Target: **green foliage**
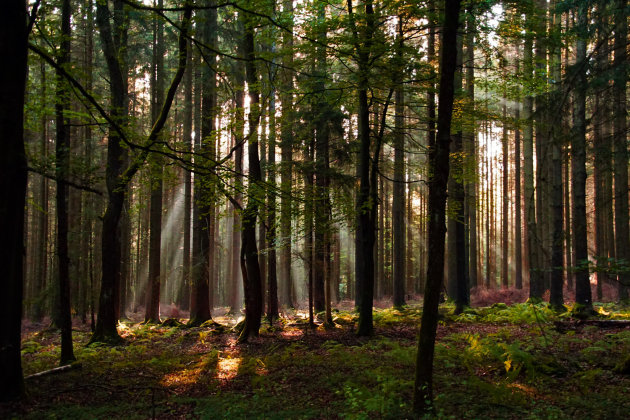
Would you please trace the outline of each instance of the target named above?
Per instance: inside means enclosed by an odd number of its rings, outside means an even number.
[[[459,315],[450,317],[454,322],[478,322],[501,323],[526,324],[547,323],[556,318],[556,315],[546,303],[540,303],[536,304],[528,303],[515,304],[511,306],[501,303],[485,308],[481,308],[474,310],[468,310]]]
[[[373,318],[374,325],[378,327],[390,327],[394,325],[404,324],[409,325],[418,325],[420,320],[422,311],[421,308],[412,308],[408,307],[403,309],[391,308],[374,311]]]
[[[256,418],[275,419],[351,418],[411,418],[416,343],[415,334],[420,315],[419,308],[406,308],[402,311],[388,310],[376,311],[382,333],[368,340],[357,340],[351,331],[354,314],[340,311],[337,317],[349,321],[333,331],[309,332],[308,336],[289,341],[272,336],[294,331],[288,324],[282,331],[267,332],[255,345],[237,346],[226,343],[234,339],[234,334],[216,335],[206,328],[168,328],[157,326],[121,324],[126,346],[83,346],[89,339],[89,332],[77,332],[75,353],[83,366],[82,371],[47,377],[28,382],[32,395],[45,399],[52,388],[58,393],[53,401],[27,408],[25,418],[148,418],[155,411],[156,417],[182,417],[240,419]],[[447,312],[435,349],[434,412],[431,418],[568,418],[567,412],[582,414],[586,418],[621,418],[630,407],[623,396],[630,380],[626,373],[630,348],[630,330],[604,330],[591,326],[559,333],[548,322],[558,318],[544,305],[497,305],[468,311],[473,320],[454,322],[452,303],[440,308]],[[49,332],[29,335],[23,343],[24,370],[28,374],[56,367],[59,355],[58,334]],[[613,318],[628,309],[608,304],[595,305]],[[74,392],[79,392],[79,402],[68,402]],[[536,322],[535,310],[546,323]]]

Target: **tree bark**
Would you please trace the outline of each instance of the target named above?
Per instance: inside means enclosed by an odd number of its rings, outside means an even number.
[[[250,17],[246,15],[243,17],[244,23],[244,32],[243,49],[245,58],[246,80],[249,88],[250,104],[251,109],[248,118],[248,148],[249,180],[247,192],[248,201],[243,213],[242,220],[243,226],[240,264],[242,271],[245,299],[245,322],[239,338],[239,342],[246,342],[249,338],[258,336],[261,323],[263,298],[262,297],[262,281],[258,258],[258,251],[256,241],[256,222],[259,210],[259,204],[264,198],[261,185],[262,181],[260,163],[257,132],[260,119],[260,95],[258,89],[258,77],[255,60],[254,27]]]
[[[614,38],[616,75],[614,81],[614,100],[616,112],[614,124],[614,182],[615,188],[614,192],[615,200],[615,255],[618,261],[624,261],[627,265],[630,261],[630,231],[628,217],[628,158],[627,135],[627,113],[623,111],[627,109],[627,95],[626,91],[627,81],[627,38],[628,34],[627,17],[624,9],[628,3],[624,0],[617,0],[616,4],[615,21],[616,30]],[[618,292],[620,301],[628,300],[628,292],[630,288],[630,273],[621,271],[618,275]]]
[[[474,53],[475,41],[475,16],[473,12],[473,6],[469,6],[469,11],[467,16],[466,55],[466,71],[465,78],[469,118],[473,119],[465,125],[463,134],[464,138],[465,160],[468,173],[465,188],[467,212],[466,220],[467,224],[468,268],[469,285],[474,287],[478,285],[477,266],[478,253],[477,248],[477,199],[476,195],[478,170],[477,166],[476,135],[476,122],[474,121],[475,99],[474,65],[475,61]]]
[[[178,300],[179,305],[182,310],[189,310],[190,298],[190,283],[191,253],[191,228],[192,194],[191,173],[184,169],[183,173],[184,183],[184,205],[183,238],[182,276]],[[192,65],[192,53],[187,56],[187,66],[184,78],[184,104],[183,127],[183,141],[187,152],[193,152],[193,139],[192,135],[193,119],[193,88]]]
[[[438,134],[435,145],[429,152],[430,175],[429,184],[429,266],[427,272],[427,284],[425,289],[424,304],[418,346],[414,390],[414,411],[418,416],[430,410],[432,399],[434,349],[438,317],[439,297],[443,280],[444,256],[446,190],[449,171],[449,160],[451,128],[454,94],[454,79],[457,62],[457,48],[456,41],[461,1],[457,0],[446,0],[441,46],[441,72],[439,94],[439,112],[437,124]]]
[[[23,125],[25,88],[27,69],[27,59],[26,2],[22,0],[10,0],[3,5],[4,24],[0,26],[0,56],[4,57],[4,64],[0,70],[0,140],[4,151],[0,156],[0,218],[0,234],[5,245],[5,251],[0,254],[0,266],[4,272],[0,284],[0,363],[0,369],[2,376],[0,383],[0,401],[9,401],[21,397],[24,391],[21,362],[21,320],[23,289],[24,221],[24,209],[27,184],[27,166],[24,145],[24,130]]]
[[[295,300],[291,266],[292,262],[292,229],[291,225],[292,215],[292,201],[291,192],[293,176],[293,149],[294,137],[293,128],[294,124],[293,95],[294,84],[293,79],[293,0],[283,0],[283,10],[287,15],[287,30],[283,31],[282,40],[283,54],[281,63],[283,68],[280,73],[280,98],[282,119],[280,125],[280,136],[281,160],[280,171],[281,181],[280,190],[282,191],[280,207],[280,259],[279,264],[280,300],[283,305],[294,306]]]
[[[574,101],[573,132],[571,137],[572,153],[573,207],[573,229],[575,237],[574,245],[578,266],[576,270],[575,280],[576,284],[575,295],[576,307],[573,312],[582,313],[592,313],[592,303],[588,263],[588,246],[586,209],[586,98],[587,78],[586,74],[587,64],[586,60],[587,26],[587,5],[579,4],[577,14],[577,26],[578,36],[576,50],[576,63],[573,69],[575,80]]]
[[[551,246],[550,267],[551,271],[550,288],[550,303],[553,308],[559,311],[564,311],[563,285],[564,281],[563,234],[563,194],[562,171],[562,117],[562,113],[560,109],[549,117],[551,124],[549,128],[551,147],[551,181],[550,185],[551,193],[549,198],[551,217]],[[552,80],[561,80],[561,62],[560,47],[552,46],[550,54]],[[550,31],[552,35],[561,36],[560,14],[555,11],[555,1],[550,5],[553,12],[553,21]],[[550,104],[561,103],[561,91],[559,87],[552,86],[549,96]]]
[[[57,239],[57,270],[59,291],[58,302],[59,326],[61,330],[61,345],[60,366],[75,360],[72,341],[72,324],[70,294],[70,260],[68,246],[68,232],[69,228],[68,211],[68,198],[69,189],[66,181],[69,177],[70,169],[70,134],[69,119],[66,112],[70,109],[70,93],[62,75],[58,72],[56,79],[57,86],[56,91],[57,100],[55,105],[56,121],[56,144],[55,151],[57,184],[56,195]],[[70,61],[71,21],[71,9],[69,0],[63,0],[61,8],[61,34],[62,38],[58,58],[58,64],[65,67]]]
[[[117,343],[121,341],[117,331],[117,319],[116,304],[120,282],[120,260],[119,223],[128,184],[148,155],[148,147],[142,150],[137,158],[123,171],[122,165],[123,149],[121,145],[124,122],[127,109],[126,96],[126,84],[116,50],[109,19],[109,10],[107,4],[99,2],[97,6],[97,23],[101,36],[102,44],[110,78],[111,104],[110,116],[113,122],[110,126],[108,142],[106,177],[108,196],[107,206],[102,223],[102,244],[101,248],[102,272],[99,312],[97,324],[90,342],[102,342]],[[179,57],[177,70],[166,95],[160,114],[147,139],[147,145],[153,145],[164,126],[178,86],[185,70],[187,51],[186,39],[191,15],[191,8],[186,6],[182,19],[182,25],[178,47]]]
[[[163,163],[160,155],[154,155],[150,162],[150,174],[151,186],[150,198],[149,267],[145,314],[145,323],[160,323],[160,292],[162,255],[161,250],[163,199]],[[154,31],[153,56],[151,80],[152,87],[151,100],[152,125],[156,123],[164,97],[164,31],[162,19],[156,16],[153,27]],[[163,0],[157,0],[157,7],[163,8]]]
[[[403,16],[399,13],[398,20],[397,36],[398,38],[396,55],[397,61],[397,83],[395,97],[394,160],[394,179],[392,205],[393,245],[393,306],[399,308],[405,306],[405,281],[407,260],[405,251],[406,247],[405,196],[405,137],[403,67],[403,48],[404,44],[403,35]]]
[[[526,92],[523,105],[523,119],[524,123],[523,134],[523,161],[524,201],[527,232],[527,243],[529,267],[529,298],[533,300],[541,300],[543,292],[541,288],[542,281],[540,267],[538,263],[539,259],[539,247],[536,232],[536,222],[533,157],[533,98],[529,92]],[[528,81],[533,77],[532,37],[529,33],[525,38],[523,53],[524,69],[524,79]]]
[[[191,301],[190,325],[199,325],[211,319],[213,285],[211,280],[214,268],[215,214],[215,179],[210,175],[203,174],[195,177],[194,193],[193,248],[192,290]],[[201,122],[200,138],[196,141],[201,164],[212,164],[215,158],[216,150],[216,141],[214,137],[216,110],[216,79],[215,70],[216,54],[212,51],[205,50],[203,54],[205,64],[201,70]],[[209,9],[204,12],[205,21],[202,30],[202,37],[206,46],[215,47],[217,38],[216,31],[217,14],[216,9]]]

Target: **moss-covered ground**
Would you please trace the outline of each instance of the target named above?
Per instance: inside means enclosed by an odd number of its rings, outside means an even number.
[[[369,339],[355,337],[356,316],[349,312],[335,312],[337,328],[310,330],[295,313],[272,328],[262,328],[260,338],[239,345],[234,332],[213,325],[191,328],[120,323],[125,345],[114,347],[85,346],[91,336],[87,327],[74,331],[75,353],[82,368],[29,379],[25,400],[0,406],[0,418],[54,419],[91,418],[313,419],[347,419],[410,418],[417,334],[421,309],[413,306],[401,311],[387,309],[375,311],[376,334]],[[435,418],[582,419],[621,419],[630,417],[630,376],[623,366],[630,352],[630,327],[602,328],[571,323],[568,313],[558,316],[544,304],[492,305],[455,316],[447,303],[441,309],[435,364]],[[25,332],[22,347],[24,372],[26,376],[55,367],[59,356],[59,333],[43,330]],[[630,319],[630,308],[611,304],[595,305],[602,318]]]

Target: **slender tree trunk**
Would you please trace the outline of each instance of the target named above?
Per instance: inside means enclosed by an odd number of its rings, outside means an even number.
[[[280,127],[281,133],[281,164],[280,168],[281,174],[280,188],[282,192],[280,207],[280,268],[279,272],[280,290],[280,299],[282,304],[294,307],[294,290],[291,270],[292,256],[292,230],[291,226],[292,214],[292,200],[293,144],[294,140],[293,127],[294,123],[293,98],[294,83],[293,78],[293,0],[283,0],[283,10],[291,18],[286,26],[287,30],[283,31],[282,40],[284,52],[282,61],[280,97],[282,118]]]
[[[627,81],[627,39],[628,33],[627,18],[623,8],[628,6],[625,0],[617,0],[616,4],[615,21],[616,30],[614,39],[615,53],[614,63],[616,68],[617,74],[614,81],[614,100],[616,112],[614,123],[614,164],[615,228],[615,255],[618,261],[625,261],[627,265],[630,260],[630,231],[628,217],[628,159],[627,136],[627,114],[622,110],[627,110],[627,95],[626,91]],[[620,301],[628,300],[628,292],[630,288],[630,273],[621,271],[618,275],[618,289]]]
[[[160,301],[161,267],[162,258],[161,251],[162,245],[161,240],[162,230],[163,194],[163,159],[157,154],[150,162],[151,188],[150,198],[149,267],[145,314],[145,323],[160,323]],[[154,31],[153,58],[151,79],[153,88],[152,93],[151,111],[152,115],[152,126],[157,121],[160,109],[164,100],[164,31],[162,19],[156,16],[153,27]],[[163,0],[157,0],[157,7],[163,8]]]
[[[275,162],[276,152],[276,122],[275,115],[276,111],[275,94],[275,88],[272,87],[269,102],[269,121],[268,168],[268,174],[267,181],[269,188],[267,195],[267,223],[268,227],[267,236],[267,242],[269,247],[268,258],[267,277],[268,291],[267,316],[270,325],[273,325],[273,320],[279,317],[278,308],[278,296],[276,244],[276,194],[275,189],[276,175]],[[272,46],[272,52],[276,48]]]
[[[70,147],[70,132],[69,119],[66,113],[70,108],[70,101],[69,92],[62,75],[58,73],[56,80],[57,85],[56,92],[57,99],[55,107],[56,115],[56,185],[57,247],[57,263],[59,294],[58,308],[61,333],[61,347],[60,366],[75,360],[72,341],[72,326],[70,292],[70,260],[68,246],[68,197],[69,189],[66,181],[69,177],[70,167],[69,157]],[[71,13],[70,0],[63,0],[61,14],[62,38],[58,59],[59,66],[67,65],[70,61]]]
[[[536,215],[536,240],[539,273],[537,289],[541,298],[545,290],[549,287],[551,271],[551,242],[550,191],[551,181],[550,177],[551,161],[551,139],[549,134],[548,95],[545,88],[545,92],[540,92],[534,97],[535,107],[534,123],[536,167],[535,173],[536,185],[535,191],[536,197],[535,207]],[[547,0],[536,0],[536,9],[534,53],[534,76],[539,81],[547,81],[547,46],[548,42],[547,33]]]
[[[435,146],[430,148],[429,162],[430,166],[429,193],[429,265],[427,273],[427,284],[425,289],[424,304],[418,346],[414,390],[414,412],[419,415],[428,411],[432,404],[433,367],[434,349],[438,317],[439,297],[443,278],[444,258],[446,191],[449,172],[449,159],[452,115],[454,95],[454,79],[457,62],[457,47],[456,43],[460,6],[460,0],[446,0],[441,47],[441,72],[439,96],[439,113],[437,125],[438,133]]]
[[[327,176],[329,161],[328,157],[330,136],[328,106],[325,95],[326,61],[326,42],[327,38],[325,29],[317,35],[320,43],[316,53],[318,57],[315,71],[317,75],[316,90],[321,93],[317,95],[315,107],[315,163],[314,168],[315,172],[315,208],[319,210],[314,212],[315,219],[314,244],[315,259],[313,269],[313,288],[314,310],[319,313],[326,309],[326,301],[325,297],[326,279],[325,263],[328,256],[326,251],[329,246],[326,242],[327,232],[329,228],[328,212],[326,208],[328,201],[328,183]],[[319,21],[325,20],[326,9],[324,3],[319,3],[317,15]],[[333,321],[326,319],[326,323]]]
[[[577,15],[578,20],[577,25],[578,35],[576,51],[576,63],[573,70],[575,77],[573,126],[572,141],[573,218],[573,229],[575,236],[575,252],[578,264],[576,268],[576,293],[575,297],[576,305],[574,312],[581,314],[592,312],[592,303],[588,264],[588,246],[586,210],[586,103],[587,65],[586,61],[587,25],[587,5],[579,4]]]
[[[239,211],[235,211],[233,215],[232,248],[232,265],[231,292],[230,294],[231,298],[230,305],[232,313],[236,314],[242,305],[242,298],[240,292],[240,286],[242,280],[240,266],[241,230],[241,215]],[[235,155],[235,201],[242,207],[243,175],[243,152],[244,146],[241,144],[236,146]],[[244,139],[244,112],[243,108],[244,104],[244,94],[242,90],[237,90],[235,100],[237,124],[236,125],[236,142],[239,143]],[[236,77],[239,85],[244,86],[243,69],[239,63]]]
[[[572,243],[573,233],[571,227],[571,207],[572,205],[571,198],[570,165],[570,146],[566,145],[564,153],[563,165],[564,175],[564,209],[565,213],[564,217],[565,239],[565,258],[566,276],[567,288],[572,292],[574,284],[574,274],[573,270],[574,266],[572,261],[573,255],[573,250]]]
[[[520,88],[517,88],[517,103],[514,110],[515,129],[514,152],[514,171],[515,181],[514,198],[515,202],[514,221],[514,244],[515,266],[515,287],[519,290],[523,288],[523,262],[522,239],[522,211],[521,172],[521,141],[520,118],[520,109],[521,105],[520,96]],[[516,59],[517,67],[516,73],[520,74],[520,46],[517,45],[517,55]]]
[[[306,162],[304,174],[305,184],[304,221],[305,238],[304,247],[305,270],[307,278],[308,298],[308,303],[309,325],[314,327],[314,295],[313,291],[314,287],[314,248],[313,244],[314,224],[314,192],[313,165],[315,149],[315,136],[311,134],[310,141],[306,146]]]
[[[477,269],[478,252],[477,249],[477,199],[476,195],[477,183],[478,162],[476,154],[476,125],[474,120],[469,123],[468,127],[464,127],[464,132],[465,166],[468,172],[465,189],[467,212],[467,219],[468,234],[466,237],[468,248],[468,270],[469,286],[477,286],[478,282]],[[466,54],[466,72],[465,76],[466,88],[466,94],[469,107],[468,114],[474,117],[475,101],[474,70],[475,24],[476,20],[473,11],[473,6],[469,6],[467,17]]]
[[[182,310],[189,310],[190,296],[190,275],[191,253],[191,228],[192,194],[191,173],[184,168],[183,174],[184,182],[183,248],[182,263],[182,276],[180,289],[178,299],[178,304]],[[193,119],[193,88],[192,65],[192,53],[187,57],[188,61],[186,71],[184,77],[184,104],[183,127],[183,142],[185,143],[187,152],[193,152],[193,139],[192,135]]]
[[[550,131],[551,135],[551,194],[549,199],[551,208],[551,260],[550,303],[553,308],[560,311],[564,311],[563,285],[564,281],[563,236],[563,218],[562,147],[562,113],[559,109],[549,119],[551,123]],[[550,52],[551,62],[551,75],[553,80],[561,80],[561,62],[560,47],[553,46]],[[560,14],[555,11],[556,5],[555,0],[551,5],[553,12],[553,22],[551,30],[552,35],[561,36]],[[550,104],[561,103],[560,97],[562,93],[560,89],[556,88],[549,93]]]
[[[405,283],[406,269],[405,265],[407,261],[405,251],[406,246],[405,205],[405,176],[404,101],[403,70],[403,15],[398,15],[398,38],[396,55],[397,61],[397,84],[395,96],[394,169],[394,179],[392,205],[393,247],[393,307],[401,307],[405,305]]]
[[[503,120],[502,151],[502,215],[501,219],[502,223],[501,242],[502,246],[501,269],[501,282],[503,288],[509,288],[509,273],[508,269],[509,249],[508,225],[509,223],[509,196],[510,192],[509,183],[509,156],[508,137],[507,112],[507,106],[504,102],[503,109]]]
[[[259,203],[263,198],[260,184],[262,180],[261,173],[257,132],[260,119],[260,95],[258,89],[258,76],[256,70],[255,56],[254,31],[253,24],[245,14],[244,19],[244,36],[243,49],[245,58],[246,80],[249,88],[250,104],[251,109],[248,118],[248,161],[249,165],[248,202],[242,216],[243,229],[242,234],[241,257],[240,261],[243,279],[245,299],[245,323],[238,340],[242,342],[246,341],[251,337],[257,337],[261,323],[262,309],[262,281],[258,259],[258,251],[256,241],[256,222],[259,211]]]
[[[538,300],[542,299],[542,280],[540,267],[538,263],[539,259],[538,248],[539,250],[538,239],[536,233],[536,222],[533,155],[533,97],[529,94],[525,95],[523,107],[523,118],[524,122],[523,135],[523,153],[524,201],[526,215],[528,256],[529,266],[529,297],[533,300]],[[525,80],[530,80],[533,76],[533,70],[532,41],[531,36],[526,36],[524,46],[524,76]]]
[[[40,180],[39,200],[38,204],[39,208],[37,220],[38,231],[37,244],[37,265],[35,273],[35,280],[33,286],[33,295],[34,301],[32,311],[32,320],[39,321],[44,317],[44,297],[42,292],[45,288],[48,269],[47,246],[48,242],[48,179],[42,176]],[[40,154],[42,159],[47,159],[48,151],[48,116],[43,114],[40,125],[41,137]],[[46,105],[46,76],[45,65],[42,61],[41,68],[42,83],[41,92],[42,105]]]
[[[193,249],[192,280],[193,288],[191,297],[190,320],[189,325],[199,325],[211,319],[212,302],[211,298],[213,287],[211,280],[214,267],[214,233],[215,229],[214,180],[210,175],[200,175],[195,177],[194,193],[195,197],[193,215]],[[197,141],[198,153],[205,155],[199,159],[201,164],[212,164],[215,155],[214,122],[216,115],[216,81],[215,68],[216,54],[211,51],[204,51],[204,64],[201,70],[201,124],[200,137]],[[216,45],[216,9],[209,9],[205,12],[205,20],[202,30],[202,36],[206,45],[212,46]]]

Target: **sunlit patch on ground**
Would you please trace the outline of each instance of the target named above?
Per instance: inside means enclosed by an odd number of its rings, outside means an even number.
[[[508,385],[509,389],[510,388],[516,389],[530,396],[534,396],[538,393],[537,392],[536,388],[533,387],[525,384],[519,383],[513,383]]]
[[[228,354],[227,357],[219,357],[217,365],[216,375],[217,379],[224,380],[230,380],[236,377],[240,366],[242,361],[242,357],[232,357]]]
[[[198,365],[193,368],[189,368],[183,369],[179,371],[167,374],[161,379],[160,384],[167,387],[172,387],[189,386],[193,385],[198,382],[202,371],[203,367]]]
[[[280,334],[281,337],[289,339],[297,339],[304,335],[303,331],[299,329],[289,329],[287,330],[283,330]]]

